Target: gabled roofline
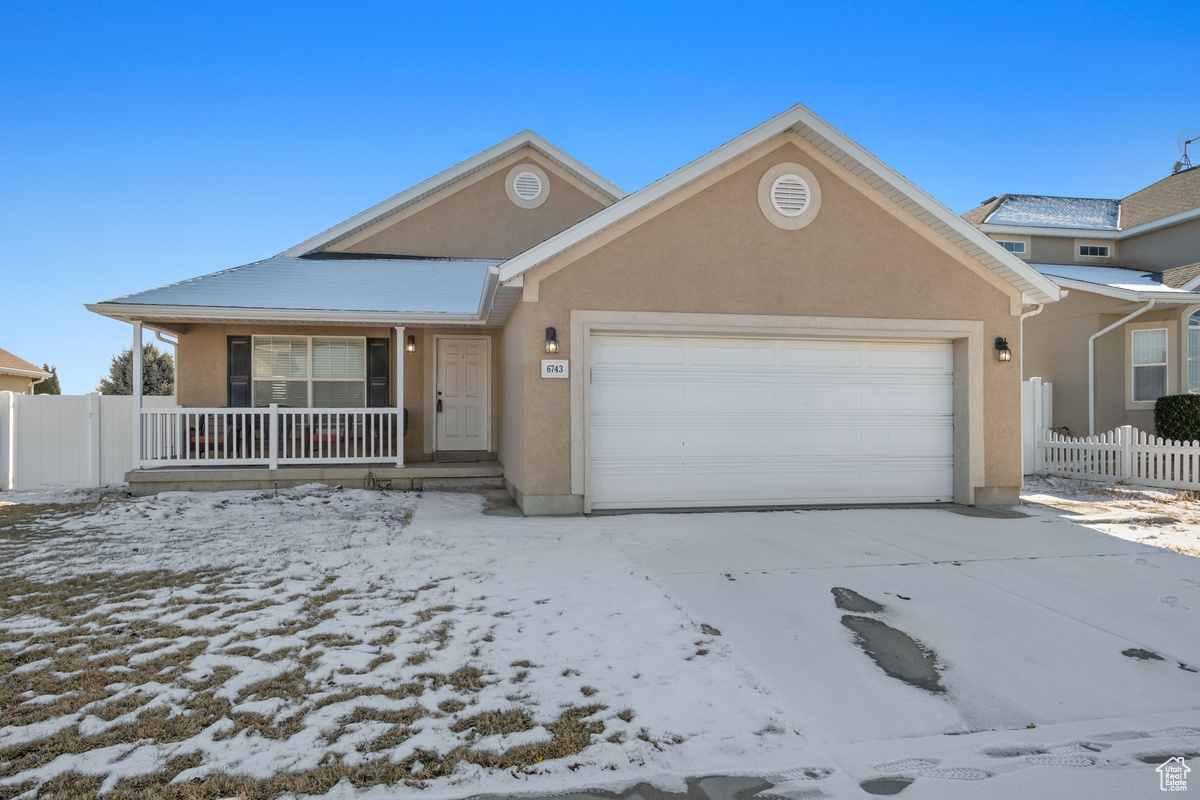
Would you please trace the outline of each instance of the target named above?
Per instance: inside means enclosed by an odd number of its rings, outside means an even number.
[[[1029,303],[1056,302],[1060,294],[1057,285],[1002,248],[982,232],[907,180],[803,105],[797,105],[564,231],[505,262],[501,268],[501,282],[508,282],[518,277],[757,146],[790,129],[795,131],[859,178],[884,195],[987,268],[1021,291]]]
[[[298,257],[323,249],[393,214],[426,198],[512,154],[524,147],[530,147],[594,189],[615,201],[624,198],[628,193],[528,129],[454,166],[279,254],[283,256]]]

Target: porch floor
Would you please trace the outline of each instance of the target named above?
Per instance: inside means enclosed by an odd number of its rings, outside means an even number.
[[[214,491],[231,489],[264,490],[292,487],[309,483],[319,483],[350,488],[363,488],[368,471],[373,474],[377,482],[391,482],[391,489],[398,490],[473,488],[484,489],[503,488],[503,468],[498,461],[415,462],[401,467],[386,463],[376,464],[291,466],[276,468],[249,466],[232,467],[208,466],[170,467],[134,470],[125,474],[131,495],[142,496],[168,491]]]

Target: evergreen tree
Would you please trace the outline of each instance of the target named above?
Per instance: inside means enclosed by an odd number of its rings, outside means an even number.
[[[143,349],[143,395],[174,395],[174,361],[171,354],[159,351],[155,344],[144,344]],[[109,376],[101,380],[97,389],[102,395],[132,395],[132,348],[125,348],[121,353],[113,357],[109,369]]]
[[[34,395],[61,395],[61,390],[55,366],[43,364],[42,370],[51,373],[50,377],[35,385],[34,390]]]

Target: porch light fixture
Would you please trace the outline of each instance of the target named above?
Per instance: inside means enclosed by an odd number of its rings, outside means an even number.
[[[997,359],[1001,362],[1009,362],[1012,358],[1012,352],[1005,338],[1003,337],[997,337],[995,341],[995,348],[997,352]]]
[[[407,340],[405,346],[405,352],[410,353],[416,352],[417,347],[414,335],[408,335]]]
[[[548,354],[557,354],[559,351],[559,343],[556,337],[556,329],[553,327],[547,327],[545,335],[545,352]]]

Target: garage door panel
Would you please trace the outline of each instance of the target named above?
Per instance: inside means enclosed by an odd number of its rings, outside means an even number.
[[[593,357],[590,387],[589,489],[593,508],[647,508],[890,502],[928,502],[948,500],[953,496],[953,361],[950,343],[773,340],[690,337],[593,336],[592,355],[603,354],[603,366]]]

